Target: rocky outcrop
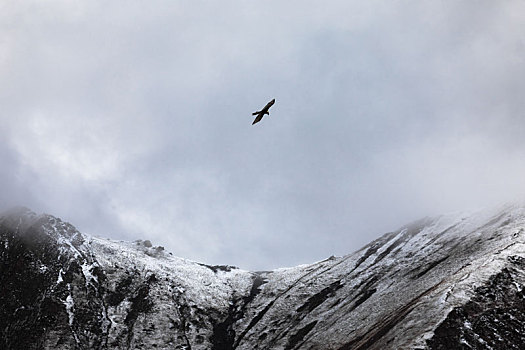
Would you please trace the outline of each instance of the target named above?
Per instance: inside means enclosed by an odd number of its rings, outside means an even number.
[[[49,215],[37,215],[26,209],[20,208],[4,214],[0,219],[0,335],[0,349],[290,349],[519,349],[525,347],[524,289],[525,279],[525,209],[520,206],[509,206],[498,210],[465,215],[452,215],[424,219],[385,235],[356,252],[344,257],[334,257],[312,264],[265,272],[250,272],[226,265],[210,266],[175,257],[148,241],[118,242],[89,236],[79,232],[71,225]]]
[[[525,284],[525,259],[520,256],[509,256],[509,266],[504,268],[498,273],[492,276],[486,284],[475,289],[472,298],[465,304],[454,308],[437,328],[433,337],[427,341],[430,348],[446,350],[454,348],[481,349],[489,348],[498,349],[523,349],[525,345],[525,296],[523,288]]]

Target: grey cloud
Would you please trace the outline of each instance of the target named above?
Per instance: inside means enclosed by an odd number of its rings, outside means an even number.
[[[464,209],[525,197],[521,179],[524,169],[523,73],[525,12],[520,2],[428,3],[405,1],[392,3],[378,2],[267,2],[258,5],[231,1],[205,5],[191,2],[110,3],[74,3],[57,1],[46,4],[5,4],[1,15],[0,88],[0,146],[2,207],[19,204],[64,217],[84,231],[117,239],[149,239],[180,256],[212,263],[228,263],[251,269],[266,269],[308,262],[351,252],[383,232],[423,216]],[[251,128],[251,113],[272,98],[278,100],[261,124]]]

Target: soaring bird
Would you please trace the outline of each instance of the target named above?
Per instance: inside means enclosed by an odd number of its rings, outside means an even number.
[[[252,115],[257,115],[257,116],[253,122],[252,125],[257,123],[262,119],[265,114],[268,114],[269,116],[269,108],[275,103],[275,99],[272,99],[271,101],[267,103],[265,107],[259,111],[253,112]]]

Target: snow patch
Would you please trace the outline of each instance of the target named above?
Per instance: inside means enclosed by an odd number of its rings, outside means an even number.
[[[62,268],[61,268],[58,274],[58,278],[57,279],[56,284],[58,284],[62,282],[63,282],[63,276],[62,278],[63,270]]]
[[[69,325],[71,326],[73,325],[74,315],[74,301],[71,295],[72,294],[69,294],[64,302],[63,302],[66,308],[67,314],[68,312]]]
[[[75,258],[81,258],[82,254],[80,253],[76,247],[74,247],[70,240],[69,240],[62,236],[57,234],[58,235],[57,240],[57,242],[60,246],[60,250],[62,254],[67,253],[68,250],[64,248],[66,247],[70,248],[68,249],[73,252]],[[56,229],[54,226],[55,232],[56,234]]]
[[[98,284],[98,278],[92,274],[92,269],[94,268],[95,264],[90,264],[86,261],[85,260],[81,266],[82,270],[82,272],[85,278],[86,288],[88,288],[88,284],[93,280]]]
[[[62,301],[65,306],[67,314],[68,314],[68,322],[75,339],[76,343],[79,345],[80,341],[75,331],[73,330],[74,312],[75,305],[74,300],[72,296],[71,289],[71,284],[68,284],[69,295],[67,296],[65,301]]]

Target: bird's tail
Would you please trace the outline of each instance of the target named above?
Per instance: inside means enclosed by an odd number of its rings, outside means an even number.
[[[259,111],[255,111],[257,112],[253,112],[252,115],[257,115],[261,112]]]

